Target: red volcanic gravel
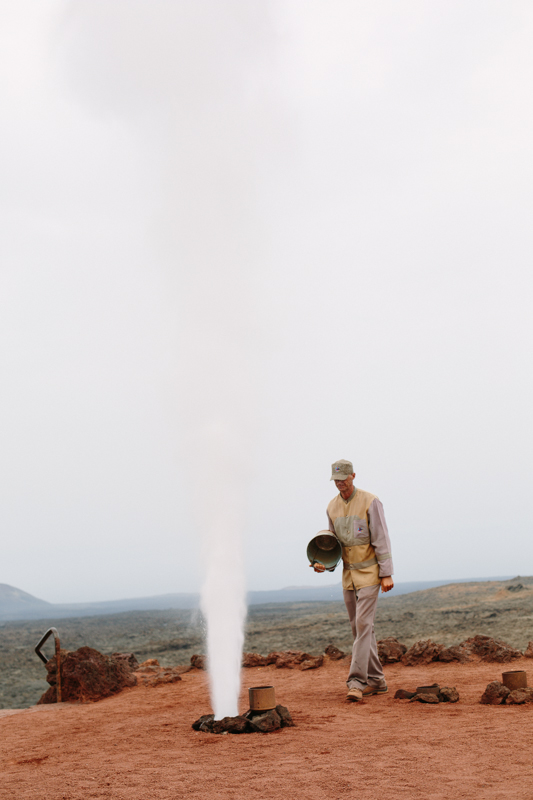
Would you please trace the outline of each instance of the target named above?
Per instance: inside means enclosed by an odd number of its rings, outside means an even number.
[[[40,706],[18,712],[0,712],[0,797],[12,800],[87,800],[95,798],[118,800],[239,800],[250,799],[369,800],[453,800],[463,798],[530,800],[533,796],[533,761],[530,754],[533,737],[533,706],[485,706],[478,703],[488,681],[501,679],[502,665],[473,662],[465,664],[437,662],[415,667],[393,664],[384,666],[390,693],[350,705],[345,699],[345,679],[348,661],[325,661],[324,666],[314,670],[281,670],[272,666],[244,669],[240,712],[247,710],[247,686],[274,684],[277,702],[288,707],[297,726],[266,734],[216,735],[192,731],[192,722],[210,711],[206,673],[197,670],[184,674],[180,682],[156,687],[138,686],[96,703]],[[394,699],[395,691],[436,683],[458,687],[460,703],[429,705]],[[533,684],[533,663],[525,658],[513,663],[513,668],[526,670]]]

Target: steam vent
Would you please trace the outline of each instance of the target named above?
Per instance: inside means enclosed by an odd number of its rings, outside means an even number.
[[[217,734],[228,733],[268,733],[284,727],[293,727],[294,723],[288,710],[285,706],[275,704],[275,694],[273,686],[250,687],[249,692],[250,709],[243,715],[215,720],[214,714],[204,715],[192,724],[193,730]]]

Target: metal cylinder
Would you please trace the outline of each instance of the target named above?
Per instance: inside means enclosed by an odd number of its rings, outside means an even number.
[[[255,711],[265,711],[273,709],[276,707],[275,694],[274,686],[249,687],[249,696],[250,710]]]
[[[523,688],[527,688],[527,676],[525,671],[521,670],[513,670],[502,673],[502,684],[511,690]]]

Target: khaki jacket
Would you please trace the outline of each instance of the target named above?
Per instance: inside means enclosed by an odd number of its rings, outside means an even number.
[[[343,570],[342,581],[343,589],[356,589],[379,584],[382,577],[393,575],[393,568],[390,542],[382,504],[376,496],[355,487],[352,496],[345,501],[339,493],[328,505],[327,510],[329,527],[342,545]]]

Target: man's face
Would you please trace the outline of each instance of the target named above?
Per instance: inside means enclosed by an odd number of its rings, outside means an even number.
[[[344,496],[348,496],[352,493],[355,475],[355,473],[342,480],[334,480],[337,490]]]

